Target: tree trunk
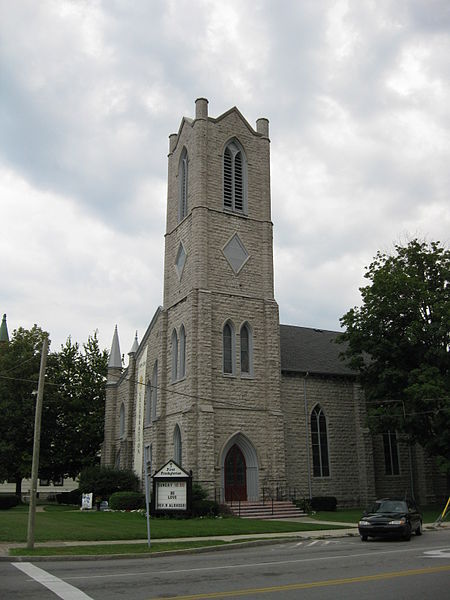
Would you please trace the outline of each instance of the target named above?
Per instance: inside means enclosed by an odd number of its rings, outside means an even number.
[[[22,477],[18,476],[17,476],[15,480],[16,487],[15,494],[19,499],[21,502],[22,498]]]

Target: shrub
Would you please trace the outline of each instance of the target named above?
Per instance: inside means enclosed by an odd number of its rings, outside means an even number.
[[[198,500],[206,500],[208,495],[208,492],[198,483],[193,483],[192,486],[192,501],[194,502]]]
[[[139,491],[139,480],[136,474],[130,470],[120,470],[107,467],[93,466],[83,470],[80,475],[79,488],[82,493],[93,493],[95,498],[108,499],[114,492],[129,491]]]
[[[71,505],[81,505],[81,498],[82,494],[79,488],[78,488],[68,492],[62,492],[56,494],[56,500],[58,504]]]
[[[16,506],[19,504],[19,500],[17,496],[13,495],[0,495],[0,510],[6,510]]]
[[[223,517],[230,517],[234,516],[234,514],[231,509],[227,504],[219,504],[219,510],[218,514]]]
[[[109,508],[116,510],[134,510],[139,509],[144,507],[145,502],[145,498],[143,494],[139,492],[131,491],[124,491],[120,492],[116,492],[112,494],[109,500]]]
[[[336,511],[337,505],[337,501],[336,497],[328,496],[318,496],[316,497],[312,497],[311,502],[311,506],[312,510],[319,511]]]
[[[303,499],[298,499],[294,501],[294,504],[301,510],[306,513],[310,513],[312,509],[311,502],[310,500],[306,498],[301,498]]]
[[[193,517],[208,516],[217,516],[219,512],[219,506],[217,502],[210,500],[203,499],[199,500],[193,500],[191,513]]]

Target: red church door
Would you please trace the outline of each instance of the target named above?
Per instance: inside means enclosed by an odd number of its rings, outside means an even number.
[[[228,452],[225,461],[225,501],[247,500],[246,477],[246,464],[244,456],[239,447],[235,443]]]

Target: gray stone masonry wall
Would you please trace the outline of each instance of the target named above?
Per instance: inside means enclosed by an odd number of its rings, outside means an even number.
[[[305,421],[304,376],[283,373],[281,383],[281,398],[284,417],[287,472],[287,478],[290,486],[296,490],[297,497],[309,497],[308,470],[308,451],[311,474],[312,496],[335,496],[338,500],[338,506],[359,506],[365,502],[367,490],[361,489],[359,459],[358,452],[366,450],[361,448],[360,434],[360,419],[355,416],[353,380],[351,378],[325,377],[310,374],[306,379],[306,393],[308,422]],[[330,477],[313,477],[312,462],[310,422],[311,412],[318,403],[325,412],[327,423]]]
[[[398,447],[400,475],[386,475],[383,442],[382,435],[376,435],[373,442],[374,450],[375,477],[376,485],[376,493],[378,497],[401,496],[407,495],[411,497],[410,473],[410,469],[408,451],[408,447],[406,443],[402,441],[400,433],[398,436]],[[419,489],[416,498],[421,503],[420,492]]]

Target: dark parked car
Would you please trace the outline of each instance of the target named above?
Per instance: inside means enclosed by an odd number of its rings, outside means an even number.
[[[403,538],[404,540],[410,541],[412,531],[417,535],[422,535],[422,527],[423,517],[414,501],[409,499],[384,498],[376,501],[364,514],[359,522],[358,528],[360,535],[362,541],[367,541],[368,537],[394,536],[395,535]]]

